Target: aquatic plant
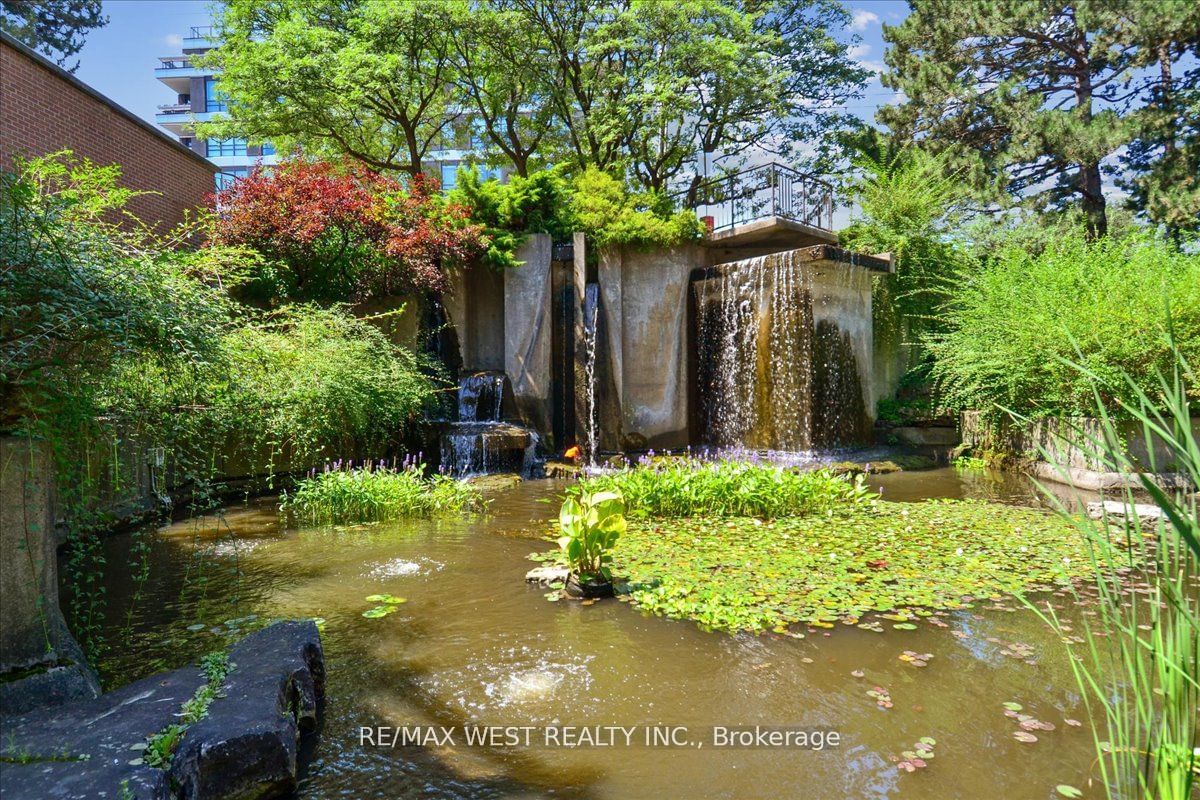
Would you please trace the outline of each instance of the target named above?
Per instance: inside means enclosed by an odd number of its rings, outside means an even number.
[[[136,765],[142,763],[152,767],[169,768],[174,753],[189,727],[205,717],[212,702],[223,694],[225,680],[235,666],[225,652],[214,652],[202,657],[200,669],[206,680],[181,706],[180,713],[181,722],[169,725],[148,737],[144,743],[137,748],[143,750],[143,755],[131,763]]]
[[[1146,800],[1187,800],[1200,786],[1200,596],[1200,494],[1200,445],[1190,419],[1189,397],[1197,377],[1184,355],[1176,349],[1169,379],[1160,375],[1153,396],[1129,377],[1125,388],[1132,400],[1120,400],[1118,411],[1139,423],[1147,439],[1157,438],[1169,453],[1166,462],[1156,463],[1153,453],[1143,473],[1127,450],[1101,396],[1103,385],[1094,374],[1072,363],[1092,384],[1102,432],[1090,437],[1083,430],[1071,432],[1098,462],[1115,471],[1138,474],[1137,488],[1150,495],[1162,516],[1148,525],[1135,508],[1134,486],[1123,490],[1124,513],[1096,520],[1078,519],[1076,523],[1089,547],[1089,567],[1099,602],[1096,622],[1084,616],[1082,636],[1068,635],[1050,606],[1034,605],[1067,642],[1075,677],[1089,712],[1101,782],[1109,799],[1140,797]],[[1173,490],[1161,487],[1152,475],[1169,468],[1184,478]],[[1068,466],[1059,464],[1064,480],[1069,480]]]
[[[410,517],[425,518],[482,511],[486,504],[479,490],[468,482],[437,474],[426,477],[424,464],[410,464],[397,469],[384,465],[367,464],[358,468],[338,465],[310,475],[298,481],[296,487],[282,496],[280,511],[299,523],[312,525],[374,522]]]
[[[561,506],[558,525],[563,535],[557,541],[566,556],[572,572],[582,580],[598,576],[611,582],[612,550],[627,526],[624,515],[625,503],[620,493],[613,491],[582,491],[577,498],[568,497]]]
[[[799,471],[770,464],[758,464],[735,460],[705,461],[693,458],[646,459],[637,468],[591,477],[578,483],[578,492],[615,491],[622,496],[631,515],[646,517],[755,517],[765,519],[826,513],[840,508],[867,503],[877,496],[862,484],[862,475],[851,478],[837,475],[825,470]]]
[[[665,519],[631,518],[612,555],[617,592],[648,612],[697,622],[706,628],[729,631],[773,631],[803,637],[788,627],[800,624],[826,629],[840,622],[871,630],[911,630],[924,620],[937,625],[940,614],[1021,591],[1060,588],[1089,574],[1087,549],[1070,522],[1043,511],[971,501],[938,501],[915,503],[876,502],[843,508],[840,512],[774,519],[697,517]],[[533,556],[535,560],[564,562],[561,549]]]

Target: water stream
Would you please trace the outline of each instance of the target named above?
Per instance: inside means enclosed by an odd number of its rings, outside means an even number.
[[[1047,800],[1061,782],[1083,787],[1093,758],[1090,734],[1063,721],[1085,718],[1061,645],[1034,616],[1008,600],[944,617],[947,627],[877,633],[840,626],[800,641],[779,637],[706,633],[693,624],[650,617],[619,602],[551,603],[523,581],[528,553],[548,547],[543,539],[565,483],[529,481],[496,497],[490,516],[466,520],[416,521],[336,529],[283,529],[270,499],[228,508],[221,518],[177,523],[149,535],[150,577],[135,600],[129,560],[137,539],[129,534],[106,539],[109,653],[103,668],[109,686],[185,663],[272,617],[321,617],[329,674],[327,715],[299,796],[306,798],[818,798],[993,798]],[[464,745],[390,748],[360,745],[360,726],[405,724],[648,725],[687,726],[691,736],[705,741],[715,725],[807,726],[840,731],[843,744],[818,752],[772,748],[483,748]],[[1025,480],[1011,477],[962,476],[941,470],[883,476],[876,481],[887,497],[968,496],[1027,504],[1037,495]],[[1018,743],[1000,704],[1013,700],[1058,727],[1035,744]],[[903,774],[892,760],[922,735],[937,739],[937,756],[924,771]],[[376,592],[409,598],[396,614],[376,620],[361,617]],[[934,654],[927,668],[916,669],[897,658],[905,649]],[[1032,647],[1034,665],[1002,654],[1011,641]],[[876,686],[888,689],[894,707],[882,709],[866,692]]]
[[[598,445],[598,416],[596,406],[596,357],[597,351],[600,285],[595,283],[588,283],[585,288],[584,311],[585,381],[586,413],[587,418],[585,422],[586,440],[585,456],[587,466],[594,467],[596,463],[596,457]]]

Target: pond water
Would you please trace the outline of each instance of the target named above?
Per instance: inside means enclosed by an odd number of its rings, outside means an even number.
[[[102,668],[109,687],[187,662],[273,617],[322,617],[328,679],[326,717],[301,788],[301,797],[404,798],[1053,798],[1058,783],[1084,787],[1093,758],[1089,728],[1068,725],[1066,719],[1086,720],[1061,645],[1032,614],[1010,601],[939,616],[946,626],[877,633],[839,625],[832,631],[812,630],[805,639],[703,632],[695,624],[647,616],[622,602],[552,603],[523,582],[528,553],[548,547],[541,539],[565,484],[532,480],[497,495],[490,516],[474,520],[404,522],[330,530],[283,530],[270,499],[230,507],[220,516],[107,539],[108,652]],[[360,725],[687,726],[687,738],[704,746],[660,747],[632,746],[574,749],[539,746],[512,749],[448,746],[386,748],[360,744]],[[875,482],[889,500],[932,496],[976,496],[1010,502],[1034,502],[1035,492],[1022,480],[936,471],[881,476]],[[837,730],[841,744],[823,750],[713,747],[713,726],[756,726]],[[1037,732],[1037,743],[1015,741],[1016,721],[1004,715],[1004,702],[1015,702],[1056,729]],[[892,761],[921,737],[934,737],[936,754],[924,769],[907,774]],[[382,592],[408,598],[396,614],[365,620],[366,596]],[[139,585],[128,562],[145,544],[150,575]],[[898,658],[905,650],[933,654],[922,669]],[[892,707],[883,709],[868,692],[878,686],[888,691]]]

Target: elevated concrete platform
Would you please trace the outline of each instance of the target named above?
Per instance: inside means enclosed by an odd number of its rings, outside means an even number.
[[[719,229],[708,235],[705,244],[712,253],[714,263],[730,261],[821,244],[837,245],[837,233],[778,216],[766,216],[749,222]]]
[[[887,273],[893,271],[893,261],[884,255],[868,255],[852,251],[829,244],[817,244],[805,247],[787,248],[796,251],[792,257],[795,262],[810,263],[819,269],[824,266],[859,266],[871,271]],[[755,256],[744,256],[739,254],[736,258],[725,261],[715,261],[713,266],[696,272],[692,278],[708,276],[704,273],[719,274],[723,264]],[[767,250],[757,255],[782,251]]]

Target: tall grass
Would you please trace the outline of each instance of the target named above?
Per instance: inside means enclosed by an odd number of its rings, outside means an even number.
[[[1156,393],[1158,374],[1169,374],[1173,367],[1172,342],[1194,364],[1200,357],[1200,254],[1182,252],[1147,235],[1087,242],[1081,234],[1063,236],[1036,255],[1012,246],[974,270],[964,271],[945,312],[946,332],[927,336],[925,341],[935,358],[933,373],[947,407],[989,409],[1001,406],[1031,417],[1094,413],[1094,388],[1098,383],[1108,412],[1120,410],[1118,400],[1137,407],[1137,393]],[[1171,310],[1172,333],[1163,318],[1164,301]]]
[[[382,521],[404,518],[428,518],[481,511],[486,505],[478,489],[469,483],[439,474],[425,477],[422,465],[413,465],[399,470],[381,466],[329,470],[315,473],[299,481],[295,489],[283,496],[280,507],[282,513],[303,524],[316,525]]]
[[[1141,473],[1122,445],[1117,427],[1095,389],[1102,434],[1082,440],[1112,470],[1139,474],[1139,489],[1148,493],[1166,518],[1145,531],[1133,513],[1134,487],[1126,488],[1122,499],[1128,513],[1115,519],[1076,521],[1090,545],[1098,605],[1096,623],[1083,616],[1082,643],[1070,644],[1074,673],[1091,717],[1099,776],[1110,799],[1188,800],[1200,786],[1200,645],[1200,526],[1196,490],[1200,483],[1200,445],[1190,427],[1189,389],[1196,385],[1196,375],[1177,349],[1171,378],[1161,378],[1154,398],[1131,379],[1127,381],[1132,401],[1120,401],[1120,412],[1140,422],[1144,435],[1158,437],[1170,453],[1169,464],[1149,463],[1149,473]],[[1188,488],[1166,489],[1157,484],[1152,474],[1168,468],[1183,475]],[[1145,587],[1131,589],[1129,581],[1138,560],[1148,565]],[[1047,607],[1046,619],[1062,632],[1053,610]],[[1094,382],[1098,377],[1080,368]],[[1066,466],[1059,467],[1065,480]]]
[[[689,459],[666,459],[614,473],[591,477],[578,484],[578,490],[587,493],[615,491],[623,495],[629,515],[649,517],[755,517],[767,519],[825,513],[845,506],[864,502],[876,496],[861,484],[823,470],[800,472],[779,466],[730,461],[709,462]]]

